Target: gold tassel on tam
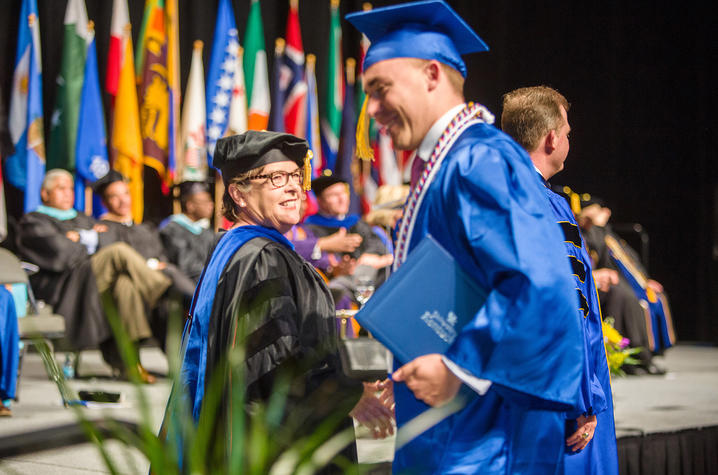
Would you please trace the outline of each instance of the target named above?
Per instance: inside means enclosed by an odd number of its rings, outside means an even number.
[[[575,215],[578,215],[581,211],[580,197],[578,193],[572,193],[570,197],[570,202],[571,208]]]
[[[580,195],[572,190],[569,186],[564,186],[563,191],[569,199],[570,206],[573,213],[577,216],[581,211],[581,199]]]
[[[304,167],[303,165],[304,176],[303,180],[302,187],[304,191],[309,191],[311,188],[311,174],[312,170],[311,161],[313,157],[313,152],[308,149],[304,159]]]
[[[370,123],[368,113],[367,115],[368,99],[368,95],[364,99],[359,117],[357,122],[356,139],[356,153],[359,158],[365,160],[374,160],[374,153],[369,141],[369,127]]]

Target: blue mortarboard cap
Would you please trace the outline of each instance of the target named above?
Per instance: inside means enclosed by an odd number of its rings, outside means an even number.
[[[439,61],[456,69],[465,77],[467,69],[460,55],[489,50],[488,46],[454,10],[441,0],[428,0],[408,3],[348,14],[345,18],[367,37],[372,42],[364,60],[364,70],[380,61],[395,58],[415,58]]]

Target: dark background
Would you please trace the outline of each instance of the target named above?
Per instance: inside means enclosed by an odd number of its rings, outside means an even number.
[[[571,150],[565,171],[551,181],[603,197],[613,210],[613,222],[640,222],[651,236],[650,270],[653,277],[664,284],[671,300],[679,339],[718,342],[718,165],[713,155],[716,148],[715,119],[716,44],[708,1],[702,5],[682,2],[581,2],[557,0],[551,2],[448,0],[489,45],[492,51],[466,57],[469,73],[466,88],[466,98],[483,103],[499,117],[502,94],[516,87],[545,84],[560,90],[570,101]],[[60,66],[65,0],[38,0],[41,32],[46,131],[54,102],[55,80]],[[204,40],[205,73],[210,50],[218,0],[179,0],[182,89],[188,75],[193,40]],[[316,54],[320,102],[325,79],[330,0],[300,0],[300,16],[305,52]],[[0,0],[0,85],[6,112],[14,63],[20,0]],[[101,79],[104,83],[104,71],[109,40],[112,0],[86,0],[89,19],[95,20]],[[270,68],[275,37],[285,34],[288,0],[262,0],[262,11]],[[344,57],[357,57],[359,34],[342,19]],[[244,36],[250,0],[233,0],[241,42]],[[136,42],[145,0],[128,0]],[[341,15],[362,8],[359,0],[342,0]],[[8,190],[9,212],[18,213],[18,197]],[[375,7],[398,2],[374,1]]]

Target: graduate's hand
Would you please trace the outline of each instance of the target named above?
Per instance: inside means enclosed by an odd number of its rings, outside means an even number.
[[[328,252],[345,253],[350,253],[360,246],[363,239],[359,234],[348,234],[346,228],[340,228],[338,231],[332,234],[318,239],[317,243],[322,251]]]
[[[377,439],[384,438],[394,433],[393,426],[394,413],[392,409],[388,408],[382,400],[384,383],[377,381],[374,383],[364,383],[364,390],[362,396],[355,406],[348,414],[353,417],[361,424],[371,430],[373,438]],[[382,396],[377,397],[377,393],[382,389]]]
[[[605,292],[609,290],[611,286],[618,284],[619,278],[618,273],[616,270],[605,268],[593,270],[593,275],[596,286],[600,291]]]
[[[442,360],[442,354],[430,354],[419,357],[404,365],[391,375],[394,382],[405,382],[416,398],[431,406],[439,406],[449,401],[455,397],[461,387],[462,381],[449,370]]]
[[[570,447],[573,452],[578,451],[586,447],[586,446],[593,438],[597,424],[597,420],[595,415],[591,415],[589,416],[580,416],[577,420],[577,431],[567,438],[566,445]]]
[[[99,224],[95,224],[92,229],[97,232],[100,233],[106,232],[108,230],[107,225],[97,223]]]

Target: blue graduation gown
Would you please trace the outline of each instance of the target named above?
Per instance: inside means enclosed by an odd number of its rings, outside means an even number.
[[[11,293],[4,287],[0,285],[0,400],[11,399],[15,397],[19,355],[19,339],[17,315],[13,298]]]
[[[565,442],[565,411],[575,409],[585,353],[581,325],[576,313],[577,299],[561,236],[528,155],[512,139],[492,126],[481,123],[468,127],[450,149],[418,208],[408,250],[416,246],[426,234],[431,234],[489,294],[486,303],[471,322],[465,326],[447,352],[448,358],[473,375],[494,382],[486,395],[473,397],[464,408],[416,438],[396,453],[394,467],[395,472],[504,474],[513,473],[556,473],[561,467]],[[397,422],[400,426],[428,407],[413,397],[404,384],[395,384]]]
[[[566,416],[573,421],[581,414],[596,414],[597,424],[593,438],[585,448],[579,452],[572,452],[567,448],[564,460],[565,474],[593,474],[618,475],[618,463],[610,377],[602,331],[602,319],[596,287],[592,275],[591,261],[577,223],[568,203],[565,198],[554,192],[547,186],[545,190],[556,219],[564,233],[564,248],[571,264],[576,290],[579,297],[579,312],[583,325],[583,335],[586,348],[586,360],[580,388],[581,395],[580,400],[579,413],[570,413]],[[575,423],[569,426],[575,431]]]

